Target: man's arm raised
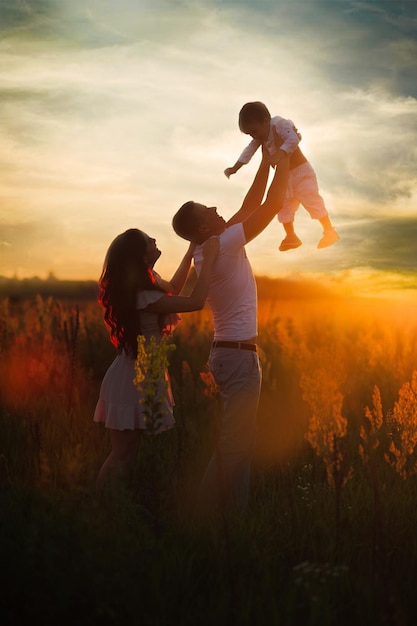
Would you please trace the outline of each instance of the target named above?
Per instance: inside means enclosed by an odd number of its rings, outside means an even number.
[[[244,199],[242,206],[232,218],[227,222],[227,226],[245,221],[252,212],[259,207],[262,201],[265,191],[268,179],[270,165],[267,157],[264,154],[260,165],[253,182]]]
[[[281,208],[284,200],[288,182],[289,162],[289,157],[287,156],[281,159],[277,165],[273,180],[269,188],[265,202],[259,206],[243,221],[243,225],[247,242],[249,242],[262,232]]]

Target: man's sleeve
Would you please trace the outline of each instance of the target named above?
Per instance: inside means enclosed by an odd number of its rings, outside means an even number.
[[[242,222],[239,222],[228,227],[220,236],[220,246],[219,255],[222,251],[226,254],[229,252],[235,252],[244,246],[246,243],[245,233]]]

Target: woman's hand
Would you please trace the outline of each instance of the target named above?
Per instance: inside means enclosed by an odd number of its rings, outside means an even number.
[[[193,256],[195,248],[197,244],[196,244],[191,241],[190,242],[190,243],[185,254],[189,256]]]
[[[203,256],[204,260],[214,261],[218,255],[219,247],[219,237],[212,237],[204,243],[203,250]]]

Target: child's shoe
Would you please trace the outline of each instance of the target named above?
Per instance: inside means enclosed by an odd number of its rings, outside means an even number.
[[[279,247],[280,252],[281,251],[286,251],[288,250],[297,248],[302,245],[302,241],[299,239],[295,233],[291,233],[293,234],[288,234],[281,243]]]
[[[318,249],[326,248],[326,247],[330,246],[336,242],[340,239],[340,237],[334,228],[330,229],[325,229],[322,237],[318,243],[317,246]]]

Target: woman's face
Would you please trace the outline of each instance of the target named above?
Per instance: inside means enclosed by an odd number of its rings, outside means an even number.
[[[145,238],[145,262],[148,267],[152,268],[158,259],[161,255],[161,251],[157,247],[155,239],[148,236],[148,235],[144,234]]]

